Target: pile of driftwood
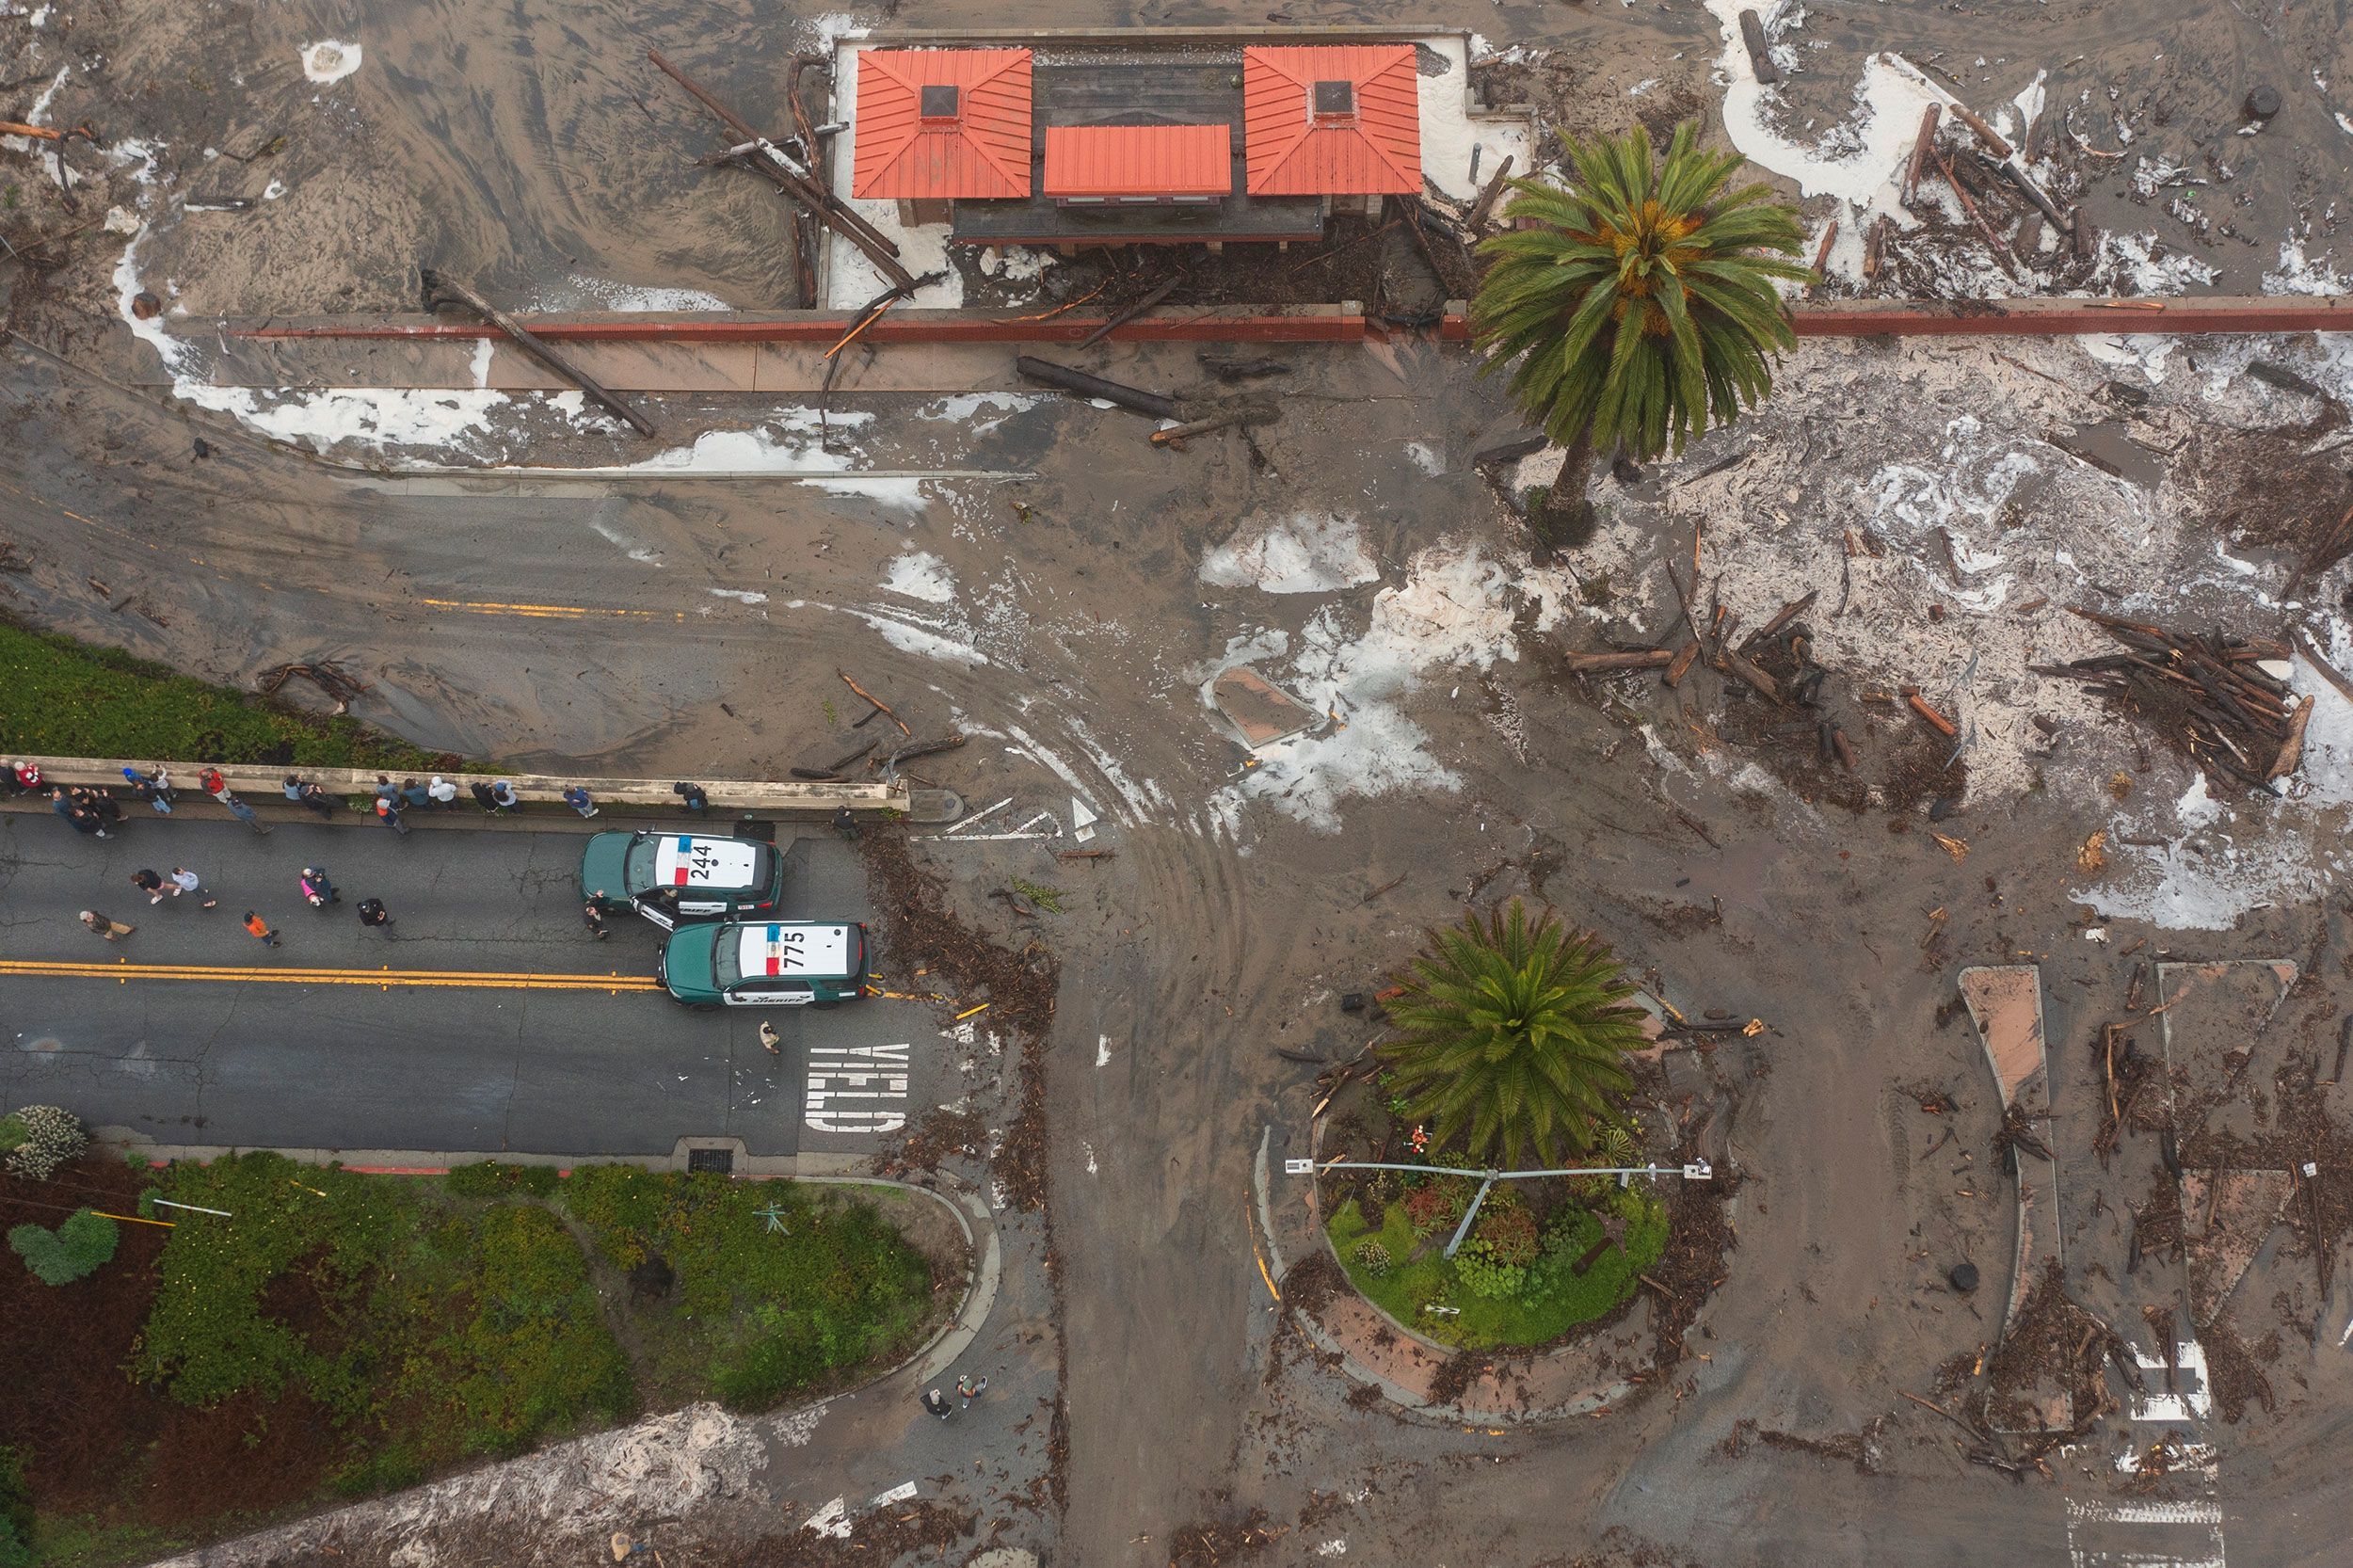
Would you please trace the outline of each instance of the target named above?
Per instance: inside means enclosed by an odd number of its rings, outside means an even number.
[[[2313,713],[2313,698],[2297,698],[2286,682],[2260,667],[2262,662],[2290,659],[2289,645],[2275,640],[2173,631],[2072,606],[2070,612],[2104,627],[2126,651],[2032,668],[2041,674],[2082,681],[2151,723],[2187,754],[2217,784],[2236,784],[2276,794],[2271,782],[2294,771],[2301,760],[2305,729]]]
[[[1818,589],[1782,605],[1775,615],[1736,643],[1735,636],[1742,623],[1741,614],[1716,603],[1703,625],[1673,568],[1669,568],[1683,612],[1665,638],[1654,648],[1567,654],[1562,663],[1571,673],[1613,673],[1654,668],[1661,670],[1668,687],[1678,687],[1693,666],[1704,660],[1713,669],[1746,685],[1778,710],[1818,710],[1828,672],[1812,662],[1812,631],[1801,618],[1818,600]],[[1858,769],[1855,749],[1840,723],[1824,715],[1810,723],[1823,760],[1853,773]],[[1798,722],[1791,731],[1802,731],[1808,726]]]

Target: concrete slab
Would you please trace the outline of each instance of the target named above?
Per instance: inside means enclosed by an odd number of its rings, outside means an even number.
[[[2194,1325],[2202,1328],[2212,1323],[2249,1269],[2295,1192],[2293,1178],[2286,1170],[2233,1170],[2208,1172],[2192,1170],[2184,1174],[2182,1199],[2190,1309]]]
[[[1983,966],[1962,969],[1958,981],[2006,1109],[2014,1107],[2038,1121],[2051,1111],[2044,1021],[2039,966]],[[2004,1318],[2005,1330],[2018,1317],[2031,1282],[2041,1277],[2048,1264],[2060,1260],[2062,1229],[2057,1168],[2022,1155],[2017,1181],[2018,1219],[2012,1274]]]

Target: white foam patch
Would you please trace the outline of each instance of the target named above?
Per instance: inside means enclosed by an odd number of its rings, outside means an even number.
[[[1227,540],[1206,552],[1199,570],[1200,581],[1215,586],[1250,586],[1270,594],[1326,593],[1379,580],[1380,569],[1366,549],[1356,518],[1303,510],[1284,517],[1246,517]]]
[[[1433,477],[1443,477],[1448,472],[1446,458],[1439,448],[1428,442],[1417,440],[1404,442],[1404,450],[1407,456],[1423,473]]]
[[[631,284],[575,273],[565,283],[543,288],[535,296],[530,309],[540,312],[561,312],[597,309],[624,313],[675,312],[724,312],[734,309],[728,301],[709,292],[689,288]]]
[[[946,604],[955,600],[955,586],[953,575],[938,556],[926,552],[913,552],[894,558],[881,585],[886,591],[928,603]]]
[[[1436,55],[1445,68],[1437,73],[1417,73],[1422,173],[1427,181],[1447,196],[1462,201],[1475,198],[1482,182],[1491,179],[1504,157],[1513,157],[1514,172],[1524,175],[1531,170],[1531,125],[1525,117],[1471,120],[1468,116],[1466,40],[1459,36],[1417,39],[1417,51]],[[1475,148],[1478,167],[1475,177],[1472,167]]]
[[[918,280],[937,272],[942,277],[917,289],[893,308],[960,308],[963,304],[963,277],[950,260],[950,225],[945,223],[902,224],[896,200],[856,199],[851,195],[857,131],[855,123],[838,135],[832,152],[835,196],[898,248],[897,263]],[[836,309],[856,309],[891,286],[866,254],[840,233],[828,230],[824,305]],[[836,50],[836,103],[856,104],[858,62],[863,49],[856,46]],[[865,31],[844,16],[820,17],[814,25],[822,39],[836,22],[845,26],[832,38],[853,37]]]
[[[362,61],[362,49],[359,43],[335,40],[324,40],[305,46],[300,53],[305,77],[313,84],[331,84],[351,75],[359,70]]]
[[[801,600],[786,601],[782,607],[791,610],[814,609],[851,616],[869,624],[890,647],[913,655],[969,665],[987,665],[991,661],[973,645],[912,620],[875,610]]]
[[[1884,216],[1903,230],[1916,228],[1919,220],[1899,201],[1901,182],[1923,113],[1929,104],[1950,104],[1953,97],[1897,55],[1877,53],[1867,56],[1853,92],[1857,111],[1809,147],[1791,140],[1769,121],[1767,110],[1780,102],[1779,92],[1759,83],[1740,33],[1738,15],[1749,0],[1705,0],[1725,40],[1716,66],[1726,86],[1723,117],[1725,131],[1736,149],[1760,167],[1795,181],[1806,197],[1828,196],[1840,201],[1841,234],[1825,267],[1829,272],[1860,280],[1864,232],[1872,219]]]
[[[1418,552],[1409,564],[1405,582],[1376,594],[1365,631],[1352,637],[1337,606],[1321,609],[1305,630],[1289,683],[1305,701],[1335,714],[1335,727],[1323,733],[1278,742],[1258,751],[1259,767],[1211,797],[1212,813],[1224,818],[1238,800],[1262,799],[1323,833],[1339,831],[1343,801],[1415,792],[1459,790],[1462,778],[1433,754],[1429,734],[1406,715],[1403,705],[1428,672],[1443,667],[1485,669],[1498,659],[1516,659],[1510,576],[1468,541],[1449,540]]]

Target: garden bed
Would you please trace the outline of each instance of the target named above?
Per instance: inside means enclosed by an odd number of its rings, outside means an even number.
[[[562,1180],[548,1167],[471,1166],[440,1179],[367,1176],[258,1154],[152,1172],[93,1153],[45,1183],[0,1176],[0,1224],[56,1225],[74,1206],[176,1220],[175,1230],[125,1223],[114,1259],[72,1285],[43,1286],[13,1256],[0,1256],[0,1313],[11,1327],[0,1355],[0,1445],[24,1456],[42,1563],[92,1565],[142,1559],[332,1501],[409,1484],[476,1457],[510,1454],[660,1406],[708,1397],[751,1410],[848,1384],[901,1357],[953,1308],[967,1270],[960,1239],[920,1225],[921,1250],[860,1190],[593,1166]],[[227,1219],[153,1206],[156,1195],[231,1211]]]

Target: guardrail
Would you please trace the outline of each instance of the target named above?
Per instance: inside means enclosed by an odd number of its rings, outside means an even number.
[[[888,783],[776,781],[698,777],[689,780],[705,792],[712,813],[752,810],[831,813],[844,808],[860,814],[911,813],[912,791],[904,780]],[[432,773],[280,765],[227,764],[165,760],[176,795],[201,797],[200,779],[207,768],[217,768],[231,791],[255,804],[284,803],[282,782],[291,774],[338,794],[373,795],[380,775],[398,784],[411,778],[429,782]],[[587,789],[598,806],[663,807],[677,810],[682,803],[672,780],[504,773],[443,773],[440,776],[457,787],[459,803],[471,805],[470,785],[505,779],[524,803],[563,805],[561,792],[574,784]],[[48,781],[66,785],[125,784],[124,767],[147,774],[158,765],[155,760],[44,757],[18,754],[6,760],[35,762]]]

